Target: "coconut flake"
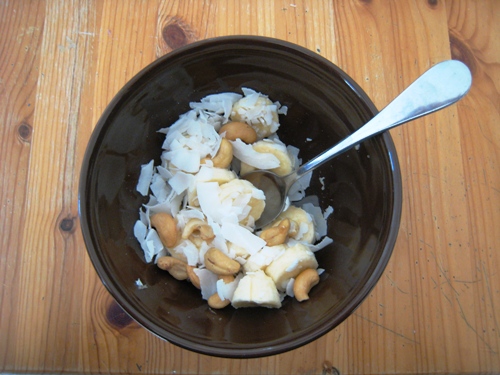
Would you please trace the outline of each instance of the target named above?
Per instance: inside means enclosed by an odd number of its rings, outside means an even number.
[[[147,287],[147,285],[143,284],[142,280],[139,277],[135,282],[135,284],[139,290],[146,289]]]
[[[199,269],[201,268],[194,268],[193,270],[200,280],[200,286],[202,298],[206,300],[215,293],[217,292],[217,285],[218,276],[205,268]]]
[[[291,186],[289,193],[290,200],[294,202],[302,200],[305,196],[306,195],[305,190],[310,186],[310,182],[312,177],[312,173],[307,173],[304,175],[296,182]]]
[[[159,204],[156,198],[152,196],[150,196],[150,201],[142,206],[146,209],[148,216],[153,214],[159,212],[171,213],[171,202],[168,201],[168,196],[167,198],[164,202],[160,203]]]
[[[330,206],[328,206],[325,210],[323,214],[324,219],[327,220],[329,216],[333,213],[334,209]]]
[[[312,244],[307,244],[307,245],[310,249],[312,252],[316,252],[324,248],[332,243],[333,243],[333,239],[327,236],[325,236],[320,242],[314,245]]]
[[[238,246],[244,248],[250,255],[254,254],[265,246],[266,242],[261,238],[257,236],[247,229],[239,225],[232,223],[227,222],[223,222],[221,228],[222,234],[226,240],[231,242]]]
[[[195,177],[191,174],[185,173],[181,171],[179,171],[175,173],[175,174],[168,182],[171,187],[173,188],[176,193],[180,195],[190,187],[195,179]]]
[[[302,159],[299,158],[299,150],[298,148],[291,145],[287,145],[286,148],[288,154],[292,162],[292,165],[295,166],[300,166],[302,163]]]
[[[150,225],[150,220],[148,212],[147,211],[149,210],[143,211],[141,208],[139,211],[139,220],[141,221],[149,227]]]
[[[158,203],[164,202],[167,198],[169,194],[171,189],[168,186],[165,180],[159,173],[155,173],[153,176],[150,186],[151,191],[152,193],[156,198]]]
[[[145,239],[148,231],[148,228],[144,222],[140,220],[137,220],[133,228],[134,235],[141,244]]]
[[[149,263],[153,255],[150,250],[150,249],[146,240],[149,230],[145,223],[140,220],[137,220],[133,228],[134,234],[140,245],[142,250],[143,250],[146,261]]]
[[[195,173],[199,170],[200,164],[200,159],[198,151],[189,150],[182,148],[175,150],[166,152],[164,157],[168,160],[176,167],[180,170],[190,173]]]
[[[153,177],[154,164],[154,160],[151,160],[150,162],[141,166],[141,170],[136,189],[141,195],[146,196],[148,193],[150,184]]]
[[[319,177],[320,184],[322,185],[321,188],[321,190],[325,190],[325,181],[324,183],[325,177]]]
[[[197,247],[189,240],[183,240],[182,242],[173,249],[176,253],[181,253],[185,255],[187,263],[191,266],[195,266],[198,264],[199,258],[199,252]]]
[[[145,245],[146,249],[143,248],[145,256],[145,262],[150,263],[153,259],[164,247],[155,229],[150,228],[145,239]]]
[[[211,117],[210,115],[220,115],[227,121],[231,113],[232,108],[235,102],[242,98],[242,95],[235,93],[228,92],[224,93],[214,94],[202,98],[200,102],[192,102],[189,104],[192,109],[195,109]]]
[[[227,299],[232,300],[235,291],[237,287],[239,282],[243,276],[242,274],[238,274],[238,276],[233,281],[229,283],[225,283],[222,279],[218,280],[216,284],[217,292],[218,293],[221,300],[223,301]]]
[[[307,203],[301,206],[305,211],[310,214],[315,225],[316,234],[316,238],[321,238],[327,234],[327,224],[323,214],[320,208],[310,203]]]
[[[270,153],[261,153],[254,150],[251,144],[246,144],[238,138],[234,141],[230,141],[233,146],[233,153],[236,158],[245,163],[258,169],[273,169],[279,167],[280,163],[279,159],[274,155]]]
[[[212,228],[215,237],[213,238],[211,243],[211,247],[214,247],[218,249],[224,253],[232,257],[230,250],[229,252],[228,244],[226,240],[222,234],[221,227],[219,224],[213,221],[209,218],[207,216],[207,221],[208,223]],[[202,254],[202,250],[200,250],[200,257],[202,264],[204,264],[204,260],[203,258],[204,254]]]
[[[165,212],[174,216],[178,214],[183,199],[183,195],[179,195],[172,189],[164,202],[160,202],[154,197],[152,195],[150,200],[147,204],[143,205],[150,214],[161,212]]]
[[[278,109],[277,112],[279,114],[287,115],[288,111],[288,107],[283,105],[281,105],[279,101],[276,101],[274,104],[276,105]]]
[[[219,197],[220,188],[217,182],[199,182],[196,187],[198,196],[198,200],[201,209],[208,218],[215,222],[219,223],[222,217],[220,208],[221,204]]]
[[[166,181],[168,181],[173,175],[168,169],[160,165],[156,167],[157,171],[158,174]]]

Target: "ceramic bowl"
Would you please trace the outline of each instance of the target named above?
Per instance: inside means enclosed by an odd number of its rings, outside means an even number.
[[[343,139],[369,120],[377,111],[370,99],[346,73],[316,53],[284,41],[254,36],[235,36],[203,40],[178,49],[160,58],[142,70],[122,88],[104,111],[90,139],[83,163],[79,191],[81,227],[89,255],[102,282],[121,307],[135,320],[154,334],[179,346],[196,352],[223,357],[246,358],[277,354],[299,347],[324,335],[345,320],[360,304],[380,278],[392,253],[399,227],[401,208],[401,177],[395,148],[389,133],[382,134],[341,155],[315,171],[308,194],[316,196],[322,209],[331,206],[334,210],[328,219],[328,234],[334,242],[316,254],[320,267],[325,269],[320,282],[310,293],[310,300],[300,303],[288,296],[280,309],[254,308],[212,310],[190,283],[176,280],[152,264],[147,264],[132,231],[139,209],[146,199],[135,190],[141,165],[152,159],[158,164],[164,135],[156,131],[175,122],[179,115],[189,110],[189,102],[197,101],[209,94],[230,91],[239,92],[243,86],[259,91],[288,107],[288,114],[281,118],[280,137],[285,143],[299,147],[302,160],[306,161]],[[138,288],[135,282],[140,278],[146,288]]]

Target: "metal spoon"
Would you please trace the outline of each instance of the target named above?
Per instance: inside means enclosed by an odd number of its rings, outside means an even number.
[[[292,185],[305,175],[324,163],[365,140],[392,128],[446,107],[458,101],[467,93],[470,88],[472,80],[471,73],[464,63],[454,60],[448,60],[435,65],[417,79],[388,105],[362,127],[339,143],[303,165],[294,172],[286,176],[279,176],[269,171],[263,170],[253,171],[241,177],[251,182],[266,195],[266,205],[263,213],[256,223],[257,230],[264,227],[271,222],[283,211],[288,193]]]

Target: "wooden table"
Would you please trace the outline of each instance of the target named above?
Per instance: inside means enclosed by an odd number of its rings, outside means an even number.
[[[205,374],[260,374],[499,373],[500,365],[500,1],[430,0],[407,1],[221,0],[134,1],[64,0],[30,1],[0,0],[0,223],[0,372],[93,372]],[[402,221],[395,252],[381,280],[359,309],[341,325],[315,342],[285,354],[260,359],[230,360],[195,354],[164,342],[128,319],[102,285],[88,258],[79,227],[77,187],[83,154],[94,125],[108,102],[133,75],[158,57],[195,40],[229,34],[256,34],[284,39],[310,49],[334,62],[360,83],[380,109],[432,64],[451,58],[465,62],[473,73],[473,87],[467,96],[456,105],[391,132],[400,158],[404,188]]]

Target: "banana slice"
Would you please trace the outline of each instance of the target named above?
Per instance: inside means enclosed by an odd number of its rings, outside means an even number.
[[[291,227],[289,233],[289,237],[295,239],[295,240],[312,244],[316,241],[316,236],[315,227],[313,219],[310,214],[303,209],[295,206],[290,206],[287,210],[283,212],[268,226],[262,229],[266,229],[277,225],[283,220],[287,218],[291,221]]]
[[[233,295],[232,302],[232,306],[235,308],[261,306],[271,308],[281,308],[281,300],[277,289],[273,280],[262,271],[258,271],[246,274],[239,282]]]
[[[227,169],[214,167],[202,166],[198,172],[195,177],[195,182],[192,186],[192,188],[188,190],[187,196],[189,205],[195,207],[199,207],[196,185],[200,182],[216,182],[220,185],[230,181],[237,178],[236,174],[232,171]]]
[[[221,185],[220,186],[219,198],[223,207],[227,206],[232,208],[233,212],[237,212],[238,220],[241,225],[248,226],[253,226],[254,222],[260,218],[265,206],[265,198],[264,193],[247,180],[235,179]]]
[[[260,139],[267,137],[273,134],[278,130],[279,126],[278,106],[265,96],[252,90],[247,89],[243,98],[236,102],[233,106],[231,114],[231,120],[240,122],[244,122],[252,126]]]
[[[256,142],[252,144],[253,149],[258,152],[263,153],[269,153],[274,155],[278,159],[280,164],[279,167],[271,169],[269,170],[280,176],[284,176],[292,172],[294,167],[294,162],[285,145],[280,142],[272,141],[274,140],[265,139]],[[242,162],[240,174],[243,175],[254,170],[254,167]]]
[[[295,277],[303,270],[308,268],[317,269],[318,265],[317,261],[313,253],[305,244],[299,242],[290,247],[280,256],[270,263],[268,267],[265,269],[265,273],[274,281],[278,290],[284,292],[290,279]]]

